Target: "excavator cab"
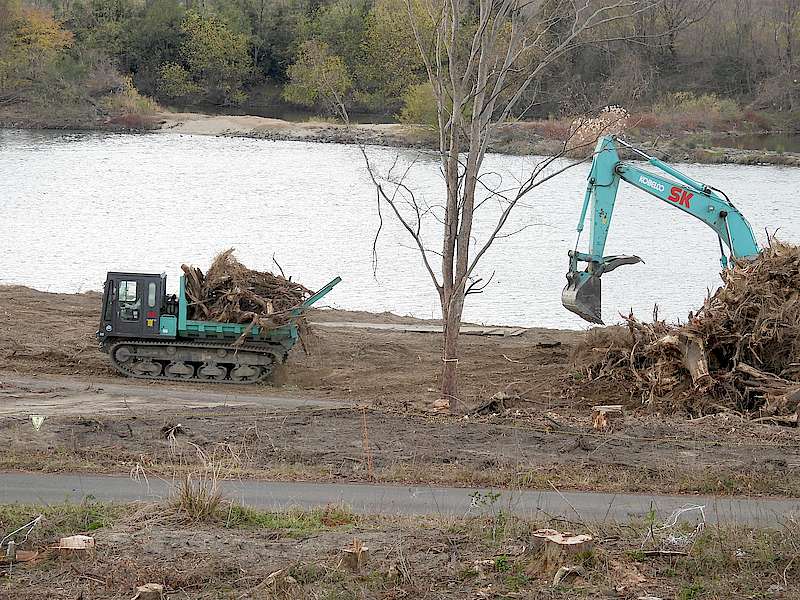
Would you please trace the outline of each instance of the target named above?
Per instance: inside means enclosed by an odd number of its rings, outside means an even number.
[[[159,322],[161,314],[164,309],[166,279],[165,275],[114,272],[109,272],[104,286],[102,318],[97,336],[101,343],[105,338],[122,337],[158,337],[160,333]]]

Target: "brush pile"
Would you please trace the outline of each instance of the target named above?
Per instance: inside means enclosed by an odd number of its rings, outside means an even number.
[[[589,380],[608,378],[626,385],[632,398],[661,412],[685,411],[695,415],[734,410],[785,423],[787,416],[796,424],[800,394],[800,247],[773,240],[756,260],[740,262],[723,273],[723,284],[686,323],[677,325],[658,320],[656,312],[652,323],[644,323],[629,315],[624,326],[593,331],[575,358],[584,367]]]
[[[183,264],[181,268],[185,274],[189,319],[246,324],[250,325],[246,333],[255,326],[267,329],[279,327],[289,322],[292,310],[313,294],[308,288],[281,275],[251,270],[237,260],[231,248],[217,255],[205,275],[199,268]]]

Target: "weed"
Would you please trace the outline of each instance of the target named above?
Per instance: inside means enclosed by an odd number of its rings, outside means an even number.
[[[691,584],[683,587],[678,593],[677,600],[697,600],[702,597],[705,591],[704,586],[697,582]]]
[[[508,556],[502,555],[495,558],[494,565],[495,571],[502,573],[507,573],[511,571],[512,566]]]
[[[577,553],[575,556],[575,561],[585,568],[588,569],[593,568],[597,563],[597,557],[594,551],[590,549]]]
[[[633,560],[638,562],[642,562],[646,560],[646,556],[643,550],[637,549],[634,549],[626,551],[626,555]]]
[[[479,491],[475,491],[469,495],[471,502],[470,508],[480,508],[493,506],[499,499],[501,497],[501,493],[497,492],[489,492],[483,493]]]
[[[327,572],[324,568],[317,564],[304,564],[292,566],[289,571],[289,573],[300,585],[314,584],[323,580],[326,578]]]
[[[466,565],[459,570],[457,574],[457,578],[461,581],[467,581],[474,578],[478,577],[477,571],[472,566]]]
[[[176,510],[192,521],[199,522],[211,522],[220,520],[220,510],[223,500],[219,487],[218,478],[212,473],[204,473],[198,474],[185,474],[178,488],[173,504]]]
[[[533,581],[530,576],[523,572],[517,572],[508,575],[505,579],[505,586],[512,592],[517,592],[526,587]]]

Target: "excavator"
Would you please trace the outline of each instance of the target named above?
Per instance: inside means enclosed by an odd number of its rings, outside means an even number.
[[[569,251],[569,270],[566,276],[567,283],[562,293],[562,305],[590,323],[603,324],[601,309],[601,277],[621,266],[643,262],[640,257],[627,255],[604,256],[604,250],[620,182],[623,181],[702,221],[717,234],[720,246],[722,269],[727,268],[731,260],[750,259],[756,257],[760,251],[749,223],[721,190],[693,179],[658,159],[633,146],[616,136],[605,136],[599,139],[594,152],[582,209],[577,229],[578,234],[575,249]],[[641,168],[637,165],[621,161],[618,150],[620,146],[629,150],[666,175]],[[578,246],[588,213],[591,217],[588,253],[578,252]],[[731,256],[726,256],[726,246]]]

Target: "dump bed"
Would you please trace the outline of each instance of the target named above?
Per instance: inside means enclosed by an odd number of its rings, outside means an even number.
[[[188,319],[188,304],[185,288],[185,277],[181,275],[179,285],[179,300],[177,322],[177,333],[179,337],[234,341],[240,338],[248,328],[248,324],[228,323],[212,321],[200,321]],[[287,325],[267,330],[256,326],[251,329],[247,335],[249,341],[277,343],[289,348],[293,346],[299,338],[296,320],[307,309],[327,294],[341,281],[341,277],[336,277],[304,302],[292,312],[292,318]]]

